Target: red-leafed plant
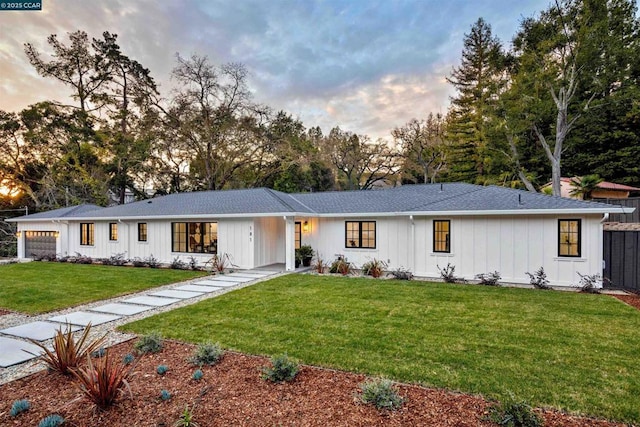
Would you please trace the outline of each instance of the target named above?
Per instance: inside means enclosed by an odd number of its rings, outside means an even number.
[[[87,366],[78,368],[72,371],[73,376],[74,376],[81,391],[86,396],[101,409],[105,409],[114,403],[126,390],[130,396],[132,395],[128,380],[132,373],[133,367],[124,364],[111,361],[107,350],[104,357],[97,360],[95,366],[92,362],[91,357],[87,357]]]
[[[64,333],[61,326],[57,331],[53,339],[53,349],[51,350],[41,343],[30,338],[31,342],[41,348],[43,352],[40,359],[46,364],[49,370],[60,372],[65,375],[69,375],[73,369],[77,367],[82,360],[93,352],[100,348],[106,337],[106,335],[89,342],[89,336],[91,329],[91,324],[89,323],[77,341],[74,339],[71,325],[67,324]]]

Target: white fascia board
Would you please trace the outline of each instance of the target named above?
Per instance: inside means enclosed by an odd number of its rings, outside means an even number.
[[[315,216],[308,213],[282,212],[284,213],[250,213],[228,214],[210,214],[188,215],[165,215],[143,216],[120,216],[98,217],[66,217],[62,218],[23,220],[19,221],[31,222],[50,221],[54,222],[59,221],[81,221],[85,222],[96,221],[139,221],[162,220],[178,220],[201,219],[243,219],[259,217],[310,217]]]
[[[486,210],[464,211],[434,211],[410,212],[413,216],[443,216],[447,215],[452,216],[480,216],[511,215],[573,215],[594,214],[617,213],[632,213],[635,208],[628,208],[629,210],[615,208],[611,209],[602,208],[592,209],[584,209],[530,209],[526,210],[522,209],[512,210]],[[410,214],[408,212],[403,215]]]

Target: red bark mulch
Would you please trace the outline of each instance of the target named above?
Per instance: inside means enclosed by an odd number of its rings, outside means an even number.
[[[640,296],[636,295],[630,295],[611,295],[631,306],[635,307],[635,308],[640,310]]]
[[[360,403],[356,397],[358,386],[366,377],[362,375],[304,366],[293,383],[273,384],[260,378],[260,368],[268,364],[267,358],[228,352],[217,365],[203,367],[204,376],[199,382],[190,378],[196,368],[187,361],[195,349],[193,345],[167,341],[161,353],[142,357],[135,366],[135,374],[130,382],[133,398],[124,398],[107,411],[99,411],[79,393],[70,379],[55,373],[40,372],[25,378],[0,386],[0,426],[35,425],[48,414],[57,413],[64,417],[67,426],[173,426],[187,404],[191,408],[195,403],[194,419],[200,427],[215,426],[390,426],[492,426],[485,419],[489,403],[481,397],[409,385],[399,385],[399,392],[407,400],[402,408],[396,412],[380,411],[371,406]],[[571,416],[554,411],[540,410],[548,426],[622,426],[604,421]],[[12,419],[8,414],[13,401],[27,398],[32,408]],[[111,356],[120,360],[124,354],[132,351],[132,341],[110,348]],[[159,364],[166,364],[170,370],[163,376],[158,375],[155,370]],[[163,401],[158,397],[164,388],[172,394],[171,400]]]

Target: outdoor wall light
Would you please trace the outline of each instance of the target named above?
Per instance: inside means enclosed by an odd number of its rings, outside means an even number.
[[[19,238],[22,236],[22,232],[21,231],[17,231],[16,233],[16,237]]]
[[[309,233],[310,231],[310,225],[308,221],[304,221],[303,223],[302,230],[305,233]]]
[[[58,231],[56,231],[53,233],[55,238],[58,238],[60,234]]]

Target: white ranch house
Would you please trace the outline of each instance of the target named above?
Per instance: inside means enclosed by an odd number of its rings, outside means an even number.
[[[479,273],[499,270],[503,282],[530,283],[526,274],[543,266],[552,285],[571,286],[578,282],[579,274],[602,274],[603,242],[602,223],[610,213],[628,213],[619,206],[573,200],[493,186],[448,183],[444,184],[408,185],[383,190],[288,194],[264,188],[254,189],[180,193],[107,208],[90,205],[83,205],[14,218],[18,225],[18,258],[29,258],[40,250],[64,256],[79,254],[103,259],[121,252],[128,258],[153,256],[163,263],[170,263],[176,256],[186,262],[191,255],[204,264],[215,253],[228,254],[239,268],[253,268],[278,263],[284,263],[287,270],[294,270],[295,247],[308,244],[327,262],[341,255],[358,266],[374,258],[388,262],[390,269],[403,267],[422,277],[439,277],[438,266],[455,265],[456,276],[472,279]]]

